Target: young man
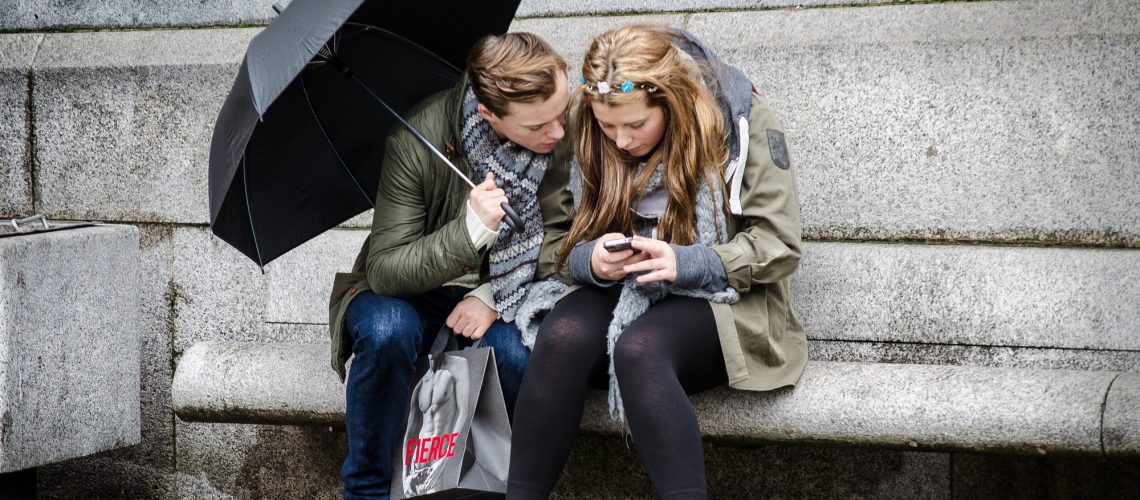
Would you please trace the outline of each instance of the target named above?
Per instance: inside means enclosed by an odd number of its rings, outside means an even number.
[[[330,303],[333,367],[344,379],[346,360],[353,358],[346,382],[348,455],[341,470],[345,498],[388,498],[393,456],[403,435],[402,423],[408,410],[415,361],[428,348],[443,325],[469,340],[480,339],[494,350],[508,412],[512,412],[528,354],[512,321],[528,282],[553,273],[553,256],[540,254],[540,248],[554,248],[570,221],[548,216],[544,232],[544,214],[560,213],[557,193],[567,185],[570,149],[558,146],[564,135],[563,120],[569,99],[565,62],[545,41],[530,33],[510,33],[481,39],[469,54],[466,78],[453,89],[430,96],[407,115],[408,121],[478,185],[473,191],[405,128],[394,125],[386,144],[371,230],[351,273],[338,273]],[[526,223],[519,233],[502,227],[504,214],[499,204],[507,200]]]

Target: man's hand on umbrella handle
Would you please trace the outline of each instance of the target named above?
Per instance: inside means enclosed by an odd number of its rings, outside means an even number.
[[[481,300],[475,297],[466,297],[457,304],[446,320],[446,325],[456,333],[475,340],[480,339],[492,325],[498,317],[498,313],[493,309],[489,307]]]
[[[504,189],[497,188],[494,180],[493,172],[488,172],[486,179],[472,190],[469,195],[469,201],[472,209],[484,226],[493,231],[498,231],[500,222],[506,214],[499,204],[508,202]]]

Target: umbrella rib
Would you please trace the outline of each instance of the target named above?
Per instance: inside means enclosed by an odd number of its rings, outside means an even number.
[[[316,113],[310,98],[303,75],[300,80],[302,91],[309,109],[318,127],[333,153],[341,165],[370,207],[374,208],[374,203],[371,197],[365,191],[342,157],[340,155]]]
[[[248,162],[243,154],[242,163],[243,185],[248,217],[250,224],[250,231],[251,235],[257,255],[259,265],[264,273],[264,264],[256,234],[252,213],[252,209],[249,194],[248,171]]]

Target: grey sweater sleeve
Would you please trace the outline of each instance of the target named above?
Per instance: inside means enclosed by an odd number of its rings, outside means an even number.
[[[674,286],[691,289],[698,289],[710,292],[719,292],[725,290],[728,285],[727,274],[723,264],[718,254],[710,248],[702,245],[671,245],[676,257],[677,269],[677,276],[673,282]]]
[[[572,249],[569,258],[569,270],[571,278],[575,283],[606,287],[612,286],[616,282],[606,280],[600,281],[593,275],[591,267],[591,256],[598,239],[594,239],[577,245]]]

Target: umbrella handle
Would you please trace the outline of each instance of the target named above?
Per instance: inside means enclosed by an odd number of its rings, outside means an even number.
[[[506,213],[506,221],[509,227],[516,233],[521,233],[525,225],[522,219],[507,202],[502,202],[499,207]]]

